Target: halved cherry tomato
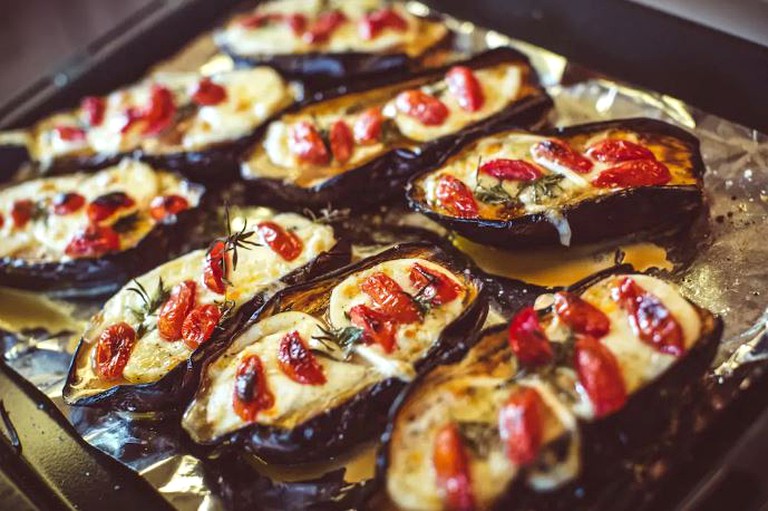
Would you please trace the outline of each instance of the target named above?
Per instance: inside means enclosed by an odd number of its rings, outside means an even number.
[[[11,215],[14,227],[20,229],[25,227],[32,218],[35,208],[35,204],[32,200],[26,199],[14,201],[11,211]]]
[[[506,447],[506,452],[509,459],[518,466],[526,466],[535,461],[538,456],[541,447],[543,436],[543,416],[545,405],[541,397],[537,391],[529,387],[522,386],[514,390],[502,408],[499,415],[499,428],[500,436]]]
[[[151,89],[149,103],[143,113],[142,120],[146,122],[143,132],[144,135],[157,135],[168,127],[172,122],[176,112],[176,108],[173,95],[169,89],[159,84],[154,84]]]
[[[508,333],[508,338],[511,349],[522,366],[529,367],[539,366],[548,363],[553,357],[553,351],[550,343],[540,323],[537,312],[530,306],[519,311],[511,320]]]
[[[591,183],[595,186],[602,188],[618,188],[651,186],[660,186],[669,182],[672,176],[667,166],[655,160],[636,160],[621,163],[600,173],[600,175]]]
[[[181,333],[181,337],[185,345],[192,350],[196,349],[210,338],[221,317],[222,313],[217,305],[209,304],[194,307],[185,318],[182,324]]]
[[[439,126],[443,124],[449,115],[450,112],[445,104],[437,98],[420,90],[411,90],[402,92],[396,97],[395,102],[396,108],[401,112],[420,121],[424,126]]]
[[[229,254],[223,241],[217,241],[213,243],[208,252],[204,264],[204,275],[203,279],[207,288],[216,293],[220,294],[224,294],[226,287],[226,279],[228,278],[230,265]]]
[[[439,429],[435,437],[433,451],[433,461],[438,487],[446,509],[452,511],[472,511],[476,508],[475,501],[471,485],[470,469],[468,455],[461,435],[456,425],[452,423],[448,423]]]
[[[244,421],[253,422],[261,411],[267,410],[274,405],[274,397],[268,386],[263,364],[257,354],[246,355],[239,363],[236,372],[233,399],[233,407],[238,416]]]
[[[669,310],[656,296],[643,289],[632,278],[626,277],[612,291],[613,297],[628,314],[630,324],[641,340],[663,353],[681,357],[685,350],[682,327]]]
[[[323,372],[323,367],[317,360],[314,354],[310,351],[297,331],[293,331],[284,336],[280,344],[278,354],[278,360],[281,370],[292,380],[298,383],[308,385],[322,385],[326,383],[326,378]]]
[[[283,19],[283,15],[279,13],[253,13],[239,19],[238,24],[246,28],[253,29],[260,28],[270,22],[278,22]]]
[[[590,336],[580,336],[575,343],[575,351],[574,364],[580,382],[589,397],[594,409],[595,417],[600,418],[611,414],[622,408],[627,400],[627,393],[623,377],[618,363],[611,351],[598,340]]]
[[[320,14],[315,22],[311,26],[307,28],[302,37],[305,42],[309,44],[317,44],[327,41],[334,31],[342,24],[347,21],[346,15],[339,10],[332,11]]]
[[[310,123],[306,121],[302,121],[292,126],[289,131],[289,147],[292,153],[295,154],[300,161],[316,165],[327,165],[331,159],[327,148],[317,129]]]
[[[366,344],[379,344],[386,353],[390,353],[395,349],[396,345],[395,333],[396,327],[394,320],[385,314],[369,307],[363,304],[359,304],[351,308],[349,312],[350,322],[355,326],[363,330],[363,337]]]
[[[227,99],[227,92],[225,88],[218,84],[213,82],[210,78],[206,77],[200,80],[192,93],[191,98],[194,103],[201,106],[211,106],[218,105]]]
[[[5,219],[3,215],[1,213],[0,216],[0,229],[2,229],[5,224]]]
[[[262,240],[276,253],[282,258],[287,261],[293,261],[303,252],[303,244],[300,238],[292,231],[283,229],[279,224],[267,221],[258,224],[257,231]]]
[[[554,309],[560,319],[576,333],[585,334],[598,338],[602,337],[607,334],[610,329],[610,321],[606,314],[602,311],[577,295],[573,293],[563,291],[555,293],[554,298]]]
[[[396,322],[402,324],[408,324],[420,321],[421,317],[419,309],[411,296],[404,291],[397,282],[387,275],[381,272],[376,272],[365,279],[359,287],[372,301],[377,309],[393,319]]]
[[[567,168],[578,173],[589,173],[593,167],[592,161],[578,153],[566,143],[562,141],[554,139],[548,139],[537,143],[531,149],[531,153],[536,161],[541,164],[544,161],[556,164]]]
[[[85,121],[89,126],[94,127],[101,125],[103,123],[106,106],[105,100],[103,98],[94,96],[87,96],[81,102],[80,107],[84,114]]]
[[[162,338],[168,341],[174,341],[180,339],[182,334],[182,326],[185,319],[192,309],[195,302],[196,284],[191,279],[178,284],[172,289],[170,297],[166,301],[161,307],[158,313],[158,320],[157,322],[158,332]]]
[[[284,20],[291,30],[295,36],[302,36],[306,28],[307,20],[305,16],[301,14],[289,14],[284,16]]]
[[[543,176],[543,172],[536,166],[523,160],[505,159],[501,158],[484,162],[479,168],[479,172],[496,178],[502,180],[510,180],[527,182],[536,180]]]
[[[143,119],[143,114],[142,110],[136,107],[129,107],[123,112],[123,116],[122,125],[120,129],[120,134],[125,134],[129,132],[133,127],[137,123]]]
[[[120,239],[118,233],[108,226],[100,226],[91,224],[83,231],[74,236],[65,249],[65,253],[69,256],[74,258],[87,257],[95,258],[120,249]]]
[[[354,147],[354,141],[352,132],[347,123],[341,120],[332,123],[329,133],[330,147],[334,158],[340,163],[345,163],[351,158]]]
[[[72,126],[58,126],[54,128],[54,129],[58,137],[62,140],[69,142],[73,142],[84,141],[86,137],[86,131],[78,127]]]
[[[445,209],[450,215],[462,218],[477,218],[479,213],[477,203],[472,192],[462,181],[449,174],[442,175],[437,184],[435,195],[441,207]]]
[[[150,204],[150,214],[154,219],[159,221],[164,219],[169,216],[176,215],[189,208],[189,201],[184,197],[179,195],[171,194],[170,195],[158,196],[153,199]]]
[[[643,146],[626,140],[614,139],[606,139],[591,145],[586,151],[586,155],[598,161],[605,163],[617,163],[627,161],[645,159],[655,160],[655,156],[650,150]]]
[[[420,297],[433,305],[438,306],[452,301],[458,297],[462,287],[454,280],[443,273],[438,271],[431,270],[416,262],[409,272],[409,278],[411,283],[418,291]]]
[[[359,23],[358,29],[360,37],[365,40],[370,40],[375,38],[386,28],[401,32],[406,30],[408,26],[407,21],[394,10],[390,8],[385,8],[367,14],[363,16]]]
[[[100,222],[109,218],[113,215],[120,209],[126,209],[135,206],[135,201],[129,195],[123,192],[111,192],[94,199],[87,207],[87,215],[91,222],[96,223]]]
[[[481,109],[485,102],[485,98],[482,87],[471,68],[464,66],[455,66],[448,71],[445,78],[449,91],[456,99],[461,108],[469,112],[475,112]]]
[[[357,143],[363,145],[369,145],[378,142],[381,136],[382,127],[384,120],[380,107],[372,107],[363,111],[354,123],[354,138]]]
[[[75,212],[84,206],[85,202],[85,197],[78,193],[74,192],[69,192],[67,193],[60,193],[55,196],[52,202],[53,212],[57,215],[66,215]]]
[[[106,328],[101,334],[97,342],[94,360],[94,370],[100,379],[106,381],[114,381],[122,378],[124,369],[127,363],[136,341],[136,333],[130,325],[124,322],[120,322]]]

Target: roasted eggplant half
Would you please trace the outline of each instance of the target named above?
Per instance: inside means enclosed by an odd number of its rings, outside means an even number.
[[[178,175],[158,170],[140,162],[125,160],[116,166],[93,173],[79,173],[66,176],[40,178],[10,185],[0,191],[0,284],[15,287],[72,294],[101,294],[114,290],[131,278],[167,260],[174,251],[178,251],[198,212],[203,189],[184,180]]]
[[[404,73],[414,70],[425,58],[449,38],[449,31],[441,21],[414,16],[400,3],[386,3],[380,0],[281,0],[261,3],[254,9],[239,13],[227,22],[214,36],[220,48],[239,64],[272,66],[287,76],[327,82],[343,79],[356,79],[384,73]]]
[[[294,102],[301,90],[288,83],[271,68],[261,67],[219,73],[211,76],[204,76],[197,73],[159,73],[137,84],[114,92],[104,97],[85,97],[78,108],[43,119],[28,131],[25,141],[30,158],[45,171],[64,173],[77,169],[98,168],[112,164],[125,155],[137,156],[150,163],[181,172],[195,180],[218,183],[236,177],[240,153],[247,148],[265,121]]]
[[[470,137],[444,164],[413,177],[408,186],[407,195],[411,207],[463,236],[479,243],[508,247],[520,247],[561,243],[565,245],[591,242],[645,232],[678,229],[688,226],[700,211],[703,203],[702,182],[704,168],[697,139],[686,131],[663,122],[649,119],[629,119],[581,125],[538,133],[505,130],[479,137]]]
[[[372,88],[350,86],[325,95],[325,99],[292,109],[270,123],[242,164],[242,173],[258,200],[275,197],[292,204],[319,207],[328,205],[354,207],[374,203],[401,190],[407,178],[421,168],[439,165],[447,153],[468,131],[493,126],[537,126],[550,110],[551,100],[539,86],[537,76],[525,56],[509,48],[498,48],[454,66],[430,70]]]
[[[318,224],[293,213],[276,214],[264,208],[246,209],[229,220],[231,232],[227,237],[215,240],[208,249],[194,251],[156,268],[131,282],[105,303],[101,311],[91,319],[77,348],[63,392],[65,401],[72,405],[95,406],[134,411],[151,411],[183,407],[194,391],[202,360],[227,343],[238,327],[280,287],[311,279],[350,262],[349,244],[338,241],[331,226]]]
[[[595,462],[593,443],[603,441],[609,424],[630,424],[639,417],[664,414],[668,390],[674,391],[680,381],[671,384],[669,377],[682,373],[689,380],[699,380],[714,355],[723,328],[718,318],[683,298],[675,287],[655,277],[624,273],[600,279],[579,292],[567,291],[541,295],[535,306],[521,309],[507,326],[496,326],[484,331],[461,362],[439,366],[413,383],[394,407],[379,461],[379,475],[386,478],[386,493],[396,508],[407,510],[480,509],[517,509],[522,503],[516,499],[520,490],[548,495],[596,467],[603,470],[610,465]],[[534,500],[523,505],[525,509],[549,509]],[[599,427],[601,435],[590,433]]]
[[[467,271],[463,262],[450,258],[438,248],[425,244],[402,244],[316,281],[280,292],[240,331],[229,346],[206,364],[198,391],[181,423],[195,443],[208,445],[233,444],[271,463],[294,463],[324,460],[382,432],[387,409],[406,382],[441,360],[462,354],[471,335],[483,322],[487,309],[480,282]]]

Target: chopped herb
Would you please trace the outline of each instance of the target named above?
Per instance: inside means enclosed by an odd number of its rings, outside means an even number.
[[[134,316],[139,324],[137,332],[137,337],[142,337],[149,331],[155,328],[156,324],[147,327],[146,323],[147,319],[155,314],[158,309],[163,305],[170,295],[170,291],[165,288],[162,277],[159,277],[157,286],[154,293],[150,295],[142,284],[136,279],[133,280],[134,286],[125,289],[138,295],[142,302],[141,306],[128,308]]]
[[[121,218],[114,223],[112,227],[117,233],[124,234],[130,232],[134,230],[139,220],[139,216],[137,212]]]
[[[423,277],[427,279],[427,283],[418,290],[416,294],[411,297],[420,310],[422,316],[424,316],[430,311],[433,306],[433,302],[434,296],[427,296],[428,291],[437,280],[437,277],[425,271],[418,266],[414,266],[414,269],[420,273]]]
[[[214,300],[214,304],[220,309],[221,315],[219,322],[220,323],[229,318],[233,315],[236,304],[235,300],[228,299],[224,299],[226,300],[218,301]]]
[[[330,348],[329,343],[342,350],[345,360],[350,357],[356,345],[364,342],[364,332],[362,328],[351,326],[337,329],[320,327],[322,334],[311,337],[325,346]]]
[[[548,174],[534,181],[519,191],[518,196],[527,190],[531,190],[531,196],[533,203],[539,203],[541,199],[554,197],[563,190],[561,183],[565,176],[558,174]]]
[[[382,123],[381,128],[381,143],[385,145],[390,145],[399,141],[402,140],[403,136],[393,118],[385,118]]]
[[[471,421],[473,422],[458,422],[459,431],[466,442],[467,447],[479,458],[487,458],[490,453],[500,441],[498,427],[490,423]]]
[[[517,202],[504,188],[501,182],[491,187],[487,187],[479,184],[479,181],[473,192],[476,198],[482,202],[496,205],[501,204],[505,205]]]

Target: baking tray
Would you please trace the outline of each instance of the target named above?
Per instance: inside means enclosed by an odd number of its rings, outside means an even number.
[[[768,104],[763,100],[764,84],[768,82],[768,49],[637,5],[613,1],[537,1],[477,0],[470,4],[457,0],[427,3],[443,12],[487,26],[561,53],[570,59],[613,76],[674,95],[707,110],[768,132]],[[41,509],[73,508],[81,509],[126,508],[164,509],[170,507],[142,478],[84,442],[44,395],[0,363],[0,393],[11,424],[0,428],[12,440],[11,429],[15,429],[21,449],[12,441],[0,442],[0,467],[20,503]],[[81,95],[103,93],[142,76],[150,67],[176,52],[233,6],[235,1],[178,0],[153,2],[146,9],[93,44],[65,64],[61,71],[34,84],[25,94],[0,108],[1,127],[23,126],[53,110],[73,105]],[[667,477],[647,509],[672,508],[689,509],[713,501],[711,496],[724,495],[733,503],[733,480],[722,475],[739,466],[739,452],[750,452],[751,441],[760,440],[759,430],[747,428],[758,417],[757,425],[768,423],[768,397],[758,390],[766,383],[759,367],[744,380],[752,382],[752,389],[738,390],[739,397],[690,449],[673,474]],[[761,500],[741,484],[737,489],[745,499]],[[706,81],[698,70],[709,69]],[[738,392],[725,386],[721,392]],[[594,27],[611,27],[609,32]]]

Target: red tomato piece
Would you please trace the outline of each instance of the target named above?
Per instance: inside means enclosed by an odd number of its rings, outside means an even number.
[[[445,104],[437,98],[420,90],[411,90],[402,92],[396,97],[395,102],[396,108],[401,112],[420,121],[424,126],[439,126],[443,124],[449,115],[450,112]]]
[[[87,96],[81,102],[80,107],[84,115],[85,121],[89,126],[94,127],[101,125],[103,123],[106,107],[106,103],[103,98],[94,96]]]
[[[377,344],[381,346],[385,353],[390,353],[396,348],[396,340],[395,335],[396,325],[392,318],[379,311],[371,308],[363,304],[359,304],[351,308],[349,312],[350,320],[353,325],[363,330],[363,336],[366,344]]]
[[[586,334],[598,338],[602,337],[607,334],[610,329],[610,321],[606,314],[602,311],[577,295],[573,293],[563,291],[555,293],[554,298],[554,309],[560,319],[575,332],[581,334]]]
[[[445,508],[451,511],[473,511],[476,506],[471,484],[469,458],[460,432],[455,424],[449,423],[439,429],[435,437],[433,451],[433,461],[438,487],[442,496]]]
[[[477,203],[471,190],[460,180],[448,174],[441,176],[438,182],[435,193],[437,199],[441,207],[445,209],[450,215],[461,218],[477,218],[479,214]]]
[[[330,147],[334,158],[340,163],[345,163],[351,158],[354,147],[353,133],[346,122],[339,120],[332,124],[329,133]]]
[[[158,318],[157,325],[160,336],[167,341],[174,341],[180,339],[182,334],[182,326],[185,319],[192,309],[195,303],[196,285],[193,281],[188,280],[178,284],[172,289],[170,297],[166,301],[161,307],[158,313]]]
[[[627,393],[623,377],[618,363],[611,351],[598,340],[590,336],[581,336],[576,341],[574,362],[576,371],[580,382],[592,402],[596,419],[604,417],[621,409],[627,401]]]
[[[534,462],[538,456],[542,444],[543,434],[543,417],[545,405],[539,393],[532,388],[522,386],[514,390],[501,410],[499,416],[499,428],[500,436],[506,447],[506,452],[509,459],[518,466],[527,466]]]
[[[504,159],[502,158],[488,161],[483,163],[479,168],[480,174],[486,174],[501,180],[508,180],[528,182],[537,180],[543,176],[543,172],[536,166],[523,160]]]
[[[130,107],[125,110],[123,114],[123,124],[120,130],[120,134],[125,134],[129,132],[137,123],[143,119],[143,112],[138,108],[134,107]]]
[[[654,295],[643,289],[631,278],[627,277],[622,280],[617,287],[612,290],[613,297],[628,314],[630,325],[642,341],[652,346],[660,352],[680,357],[685,351],[683,331],[681,326],[666,306]]]
[[[238,365],[236,372],[233,399],[233,407],[238,416],[244,421],[249,422],[255,421],[259,412],[269,409],[274,405],[274,397],[268,386],[262,361],[255,353],[244,357]]]
[[[338,10],[332,11],[320,14],[315,22],[311,26],[307,28],[302,37],[305,42],[309,44],[317,44],[327,41],[335,30],[348,19],[343,12]]]
[[[11,211],[11,215],[14,227],[20,229],[26,226],[32,218],[35,208],[35,204],[32,200],[26,199],[14,201]]]
[[[306,121],[302,121],[292,126],[289,131],[289,147],[292,153],[296,155],[299,160],[303,162],[315,165],[327,165],[331,159],[327,148],[317,129],[310,123]]]
[[[367,145],[374,144],[380,140],[384,119],[380,107],[371,107],[362,112],[354,123],[354,138],[357,143],[363,145]]]
[[[122,378],[124,369],[127,363],[136,341],[136,334],[133,328],[125,322],[120,322],[106,328],[101,334],[97,342],[94,360],[94,370],[99,378],[104,381],[114,381]]]
[[[213,243],[208,252],[204,264],[204,273],[203,280],[207,288],[218,294],[224,294],[226,287],[226,281],[229,275],[230,262],[229,259],[229,254],[223,241],[217,241]]]
[[[130,196],[123,192],[111,192],[94,199],[87,207],[87,215],[91,222],[96,223],[106,220],[115,214],[118,210],[130,208],[134,206],[135,202]]]
[[[154,84],[151,89],[151,94],[149,103],[142,116],[142,120],[146,122],[143,132],[144,135],[157,135],[168,127],[172,122],[175,116],[176,108],[173,95],[170,90],[165,87],[158,84]]]
[[[108,226],[100,226],[91,224],[82,232],[74,236],[65,249],[65,253],[69,256],[74,258],[89,257],[93,258],[100,257],[108,253],[120,250],[120,239],[118,233]]]
[[[246,28],[253,29],[261,28],[271,22],[278,22],[283,19],[283,15],[278,13],[255,13],[239,18],[238,24]]]
[[[261,222],[257,228],[257,232],[264,242],[276,253],[282,258],[287,261],[293,261],[303,252],[303,244],[300,238],[293,232],[282,228],[279,224],[272,222]]]
[[[419,309],[411,296],[404,291],[397,282],[387,275],[381,272],[377,272],[369,276],[365,280],[360,286],[361,290],[371,299],[377,309],[394,320],[396,322],[402,324],[408,324],[420,321],[421,317]]]
[[[544,160],[567,168],[578,173],[589,173],[593,167],[592,161],[577,152],[566,143],[562,141],[554,139],[549,139],[537,143],[531,148],[531,152],[536,160]]]
[[[200,80],[192,93],[191,98],[193,102],[200,106],[214,106],[221,103],[227,99],[227,92],[224,87],[214,82],[209,78],[205,77]]]
[[[306,385],[322,385],[326,383],[326,378],[323,372],[323,367],[318,361],[314,354],[310,351],[298,332],[294,331],[283,337],[280,344],[278,354],[278,360],[281,370],[292,380],[298,383]]]
[[[194,307],[185,318],[182,324],[181,333],[181,337],[185,345],[192,350],[196,349],[202,344],[209,340],[222,315],[221,311],[216,305],[210,304]]]
[[[306,28],[307,20],[305,16],[301,14],[291,14],[283,16],[286,23],[292,31],[295,36],[302,36]]]
[[[75,142],[84,141],[86,138],[86,131],[78,127],[72,126],[58,126],[54,128],[54,129],[58,137],[62,140],[69,142]]]
[[[3,215],[1,213],[0,216],[0,229],[2,229],[5,224],[5,219]]]
[[[55,196],[52,202],[53,210],[54,214],[61,216],[75,212],[84,206],[85,202],[85,198],[81,194],[74,192],[70,192],[68,193],[60,193]]]
[[[475,112],[481,109],[485,102],[485,98],[482,87],[471,68],[464,66],[455,66],[448,71],[445,77],[449,92],[453,95],[461,108],[469,112]]]
[[[614,139],[606,139],[592,145],[586,150],[586,155],[598,161],[605,163],[618,163],[626,161],[645,159],[655,160],[655,156],[650,150],[643,146],[626,140]]]
[[[378,36],[383,30],[388,28],[393,30],[402,32],[408,28],[408,24],[406,20],[392,8],[384,8],[364,15],[360,21],[358,26],[359,36],[365,40],[371,40]]]
[[[671,179],[671,174],[667,166],[655,160],[636,160],[621,163],[602,172],[592,183],[595,186],[601,188],[618,188],[652,186],[659,186],[667,184]]]
[[[508,338],[511,349],[522,366],[533,367],[543,365],[551,361],[553,357],[553,352],[550,342],[541,326],[537,312],[530,305],[518,312],[511,320],[508,333]]]
[[[416,262],[409,272],[409,278],[411,283],[418,291],[420,297],[433,305],[437,306],[451,302],[459,296],[462,288],[457,282],[443,273],[438,271],[431,270]]]
[[[184,197],[179,195],[171,194],[170,195],[158,196],[153,199],[150,204],[150,215],[156,220],[160,221],[170,216],[176,215],[188,209],[189,209],[189,201]]]

